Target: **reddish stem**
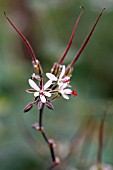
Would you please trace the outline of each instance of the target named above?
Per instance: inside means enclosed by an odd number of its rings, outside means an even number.
[[[88,42],[97,24],[99,20],[102,15],[102,14],[105,9],[104,7],[103,9],[100,13],[94,25],[89,33],[84,41],[77,54],[73,61],[71,62],[70,67],[74,67],[73,66],[78,59],[80,55],[84,49]]]
[[[8,21],[16,31],[20,36],[21,37],[28,48],[30,52],[32,59],[33,60],[35,65],[37,65],[36,58],[33,50],[30,44],[23,34],[19,31],[9,18],[7,16],[5,12],[4,13],[4,14]]]
[[[83,9],[85,8],[81,7],[82,9],[82,10],[79,15],[74,26],[74,28],[71,35],[70,39],[65,51],[64,52],[59,62],[59,64],[61,64],[65,58],[71,46],[74,36],[76,29],[82,14],[83,14]]]

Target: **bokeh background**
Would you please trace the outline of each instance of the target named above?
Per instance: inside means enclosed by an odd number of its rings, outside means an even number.
[[[113,0],[36,0],[0,0],[0,170],[45,170],[51,162],[49,150],[41,135],[35,131],[31,127],[32,124],[38,121],[38,110],[34,107],[29,113],[22,113],[23,108],[31,101],[33,96],[26,93],[25,90],[29,88],[28,81],[33,71],[30,56],[28,50],[25,45],[17,34],[7,21],[3,13],[5,11],[10,18],[23,33],[29,41],[33,48],[38,59],[44,69],[44,73],[49,72],[54,62],[58,61],[65,49],[68,42],[76,19],[80,12],[79,6],[84,6],[85,10],[77,29],[73,43],[64,63],[66,65],[72,61],[86,36],[90,30],[96,19],[103,7],[107,7],[93,34],[90,41],[79,59],[75,65],[72,78],[72,87],[77,90],[78,96],[74,98],[73,95],[68,101],[61,98],[53,103],[55,108],[54,111],[45,108],[44,119],[45,127],[49,137],[55,139],[57,146],[55,150],[57,156],[59,156],[62,162],[60,166],[55,169],[60,170],[83,170],[88,169],[97,162],[99,128],[102,120],[103,114],[106,114],[104,125],[102,158],[102,162],[111,165],[113,164]]]

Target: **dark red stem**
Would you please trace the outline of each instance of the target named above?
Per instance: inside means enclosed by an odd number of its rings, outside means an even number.
[[[99,20],[102,15],[102,14],[105,9],[104,7],[103,9],[100,13],[94,25],[89,33],[84,41],[77,54],[73,61],[71,62],[70,67],[74,67],[73,66],[78,59],[84,49],[88,42],[97,24]]]
[[[32,59],[33,60],[35,65],[37,65],[36,58],[33,50],[30,44],[23,34],[19,31],[9,18],[7,16],[5,12],[4,13],[4,14],[8,21],[16,31],[20,36],[21,37],[28,48],[30,52]]]
[[[74,36],[76,29],[82,14],[83,14],[83,9],[85,8],[81,7],[82,9],[82,10],[78,17],[74,26],[74,28],[71,35],[69,42],[66,49],[63,54],[59,62],[59,64],[61,64],[65,58],[71,46]]]
[[[48,138],[43,126],[43,117],[44,103],[41,109],[40,108],[39,119],[39,129],[45,141],[48,145],[50,150],[51,156],[53,163],[55,162],[55,158],[54,147],[54,143],[50,141],[52,140],[48,140],[50,139]]]

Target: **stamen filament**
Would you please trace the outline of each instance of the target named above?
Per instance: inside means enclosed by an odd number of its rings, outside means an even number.
[[[74,36],[76,29],[82,14],[83,14],[83,12],[84,8],[82,7],[81,6],[82,10],[79,15],[77,19],[73,30],[68,44],[66,49],[63,54],[59,62],[59,64],[61,64],[65,58],[71,46]]]
[[[84,49],[88,42],[97,24],[99,20],[102,15],[104,10],[106,9],[104,7],[103,9],[100,13],[94,25],[89,33],[84,41],[77,54],[73,61],[71,62],[70,67],[74,67],[73,66],[78,59],[80,55]]]
[[[4,13],[4,14],[8,21],[16,31],[20,36],[21,37],[28,48],[30,52],[32,59],[33,60],[35,65],[37,65],[36,58],[33,50],[30,44],[23,34],[19,31],[9,18],[7,16],[5,12]]]

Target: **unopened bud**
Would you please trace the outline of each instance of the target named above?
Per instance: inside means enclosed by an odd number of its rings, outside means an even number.
[[[34,73],[33,72],[32,77],[31,75],[32,80],[36,80],[40,81],[40,76]]]
[[[43,104],[41,103],[43,102],[39,101],[36,103],[36,105],[39,110],[42,109]]]
[[[23,112],[27,112],[32,109],[33,105],[33,102],[31,102],[24,108]]]
[[[43,73],[42,68],[38,60],[37,59],[35,64],[34,61],[32,61],[34,69],[35,69],[36,74],[42,75]]]
[[[68,67],[67,67],[65,72],[65,76],[71,77],[71,76],[73,69],[69,64]]]
[[[54,108],[54,107],[50,101],[46,101],[46,103],[45,103],[48,108],[53,110]]]
[[[60,66],[58,63],[54,63],[54,64],[51,70],[51,73],[55,75],[55,77],[58,73],[60,68]]]

